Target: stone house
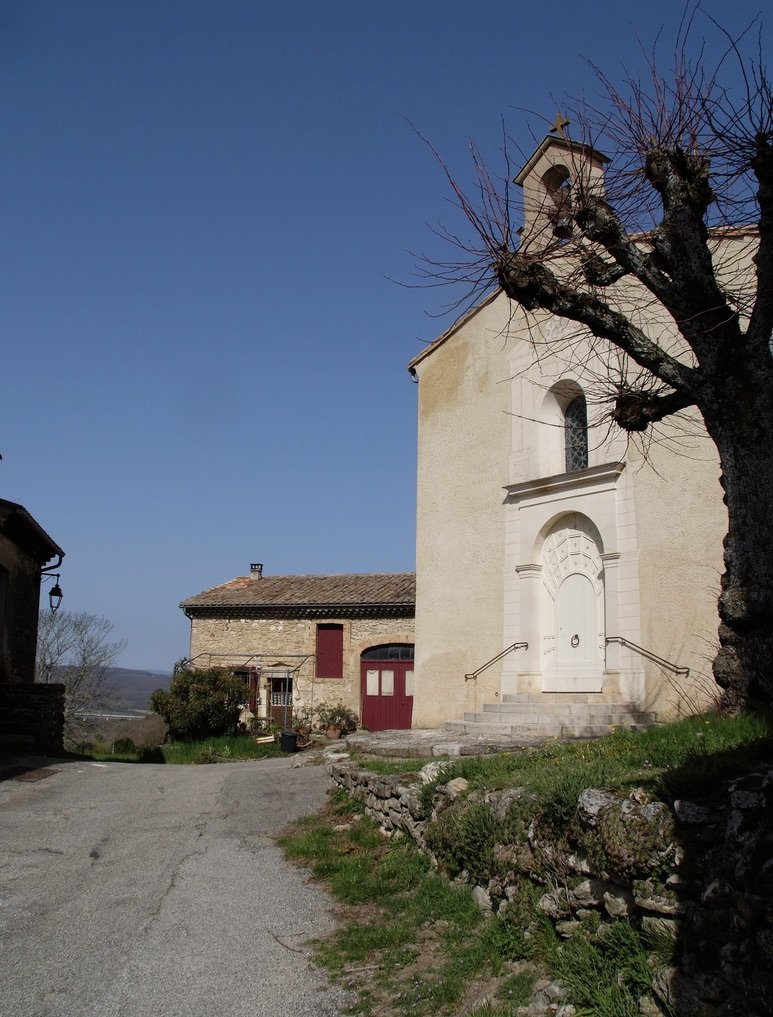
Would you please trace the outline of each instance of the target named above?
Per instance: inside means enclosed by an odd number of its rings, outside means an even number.
[[[62,747],[64,703],[64,686],[57,684],[35,684],[35,666],[40,592],[42,571],[54,557],[56,562],[47,572],[61,564],[64,553],[22,505],[0,498],[0,740],[21,749],[56,750]]]
[[[415,577],[412,573],[335,575],[264,576],[262,565],[254,564],[248,576],[239,577],[183,601],[180,606],[191,621],[190,660],[195,667],[228,666],[244,676],[250,687],[250,704],[259,717],[287,726],[292,717],[327,703],[344,702],[370,730],[412,726]]]
[[[498,290],[471,310],[411,362],[409,368],[418,384],[418,467],[415,727],[434,727],[445,722],[468,732],[601,733],[612,725],[694,711],[706,705],[716,690],[710,675],[718,621],[716,604],[722,567],[722,539],[727,527],[716,452],[696,414],[687,412],[660,424],[657,439],[643,447],[605,418],[604,385],[621,358],[570,322],[544,312],[528,316]],[[602,189],[605,158],[592,149],[555,137],[544,140],[516,180],[524,187],[524,244],[552,228],[577,172]],[[754,233],[737,229],[716,238],[718,262],[739,271],[752,262]],[[629,282],[617,284],[618,304],[629,313],[646,315],[647,328],[669,328]]]

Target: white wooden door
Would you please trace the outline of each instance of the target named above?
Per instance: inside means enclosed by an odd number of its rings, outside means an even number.
[[[557,607],[557,633],[556,652],[558,665],[571,668],[581,668],[593,662],[595,655],[595,592],[589,577],[579,574],[573,574],[566,577],[559,588]]]
[[[579,514],[572,514],[563,518],[548,535],[542,549],[542,574],[543,690],[554,692],[597,692],[602,690],[604,666],[604,585],[600,538],[593,522]]]
[[[545,690],[567,692],[589,692],[600,691],[602,663],[599,656],[598,617],[598,597],[591,580],[586,574],[574,573],[565,577],[558,589],[555,604],[555,659]]]

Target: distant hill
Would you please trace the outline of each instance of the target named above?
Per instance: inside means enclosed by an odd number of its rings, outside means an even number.
[[[152,692],[160,688],[167,689],[171,680],[171,673],[126,668],[112,667],[107,669],[103,693],[93,705],[90,712],[123,712],[144,711],[148,709],[148,702]]]
[[[168,688],[171,678],[171,673],[113,667],[107,670],[104,701],[102,706],[130,710],[147,710],[150,694],[158,688]]]

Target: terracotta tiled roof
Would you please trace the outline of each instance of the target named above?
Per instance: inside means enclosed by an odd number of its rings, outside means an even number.
[[[222,614],[252,616],[290,614],[296,616],[330,614],[344,615],[381,612],[388,614],[413,615],[415,603],[415,575],[411,573],[382,573],[377,574],[306,575],[284,576],[239,577],[183,601],[180,605],[186,613],[193,615]]]

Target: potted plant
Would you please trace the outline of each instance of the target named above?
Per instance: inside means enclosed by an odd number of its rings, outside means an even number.
[[[299,748],[305,748],[310,742],[310,737],[313,725],[313,712],[307,707],[305,707],[294,714],[292,726],[298,737],[297,744]]]
[[[349,733],[357,729],[358,718],[355,712],[347,707],[339,700],[337,704],[324,703],[316,709],[318,725],[330,739],[338,739],[345,733]]]
[[[313,725],[313,713],[308,707],[304,707],[294,714],[292,726],[293,730],[301,736],[306,738],[310,735]]]

